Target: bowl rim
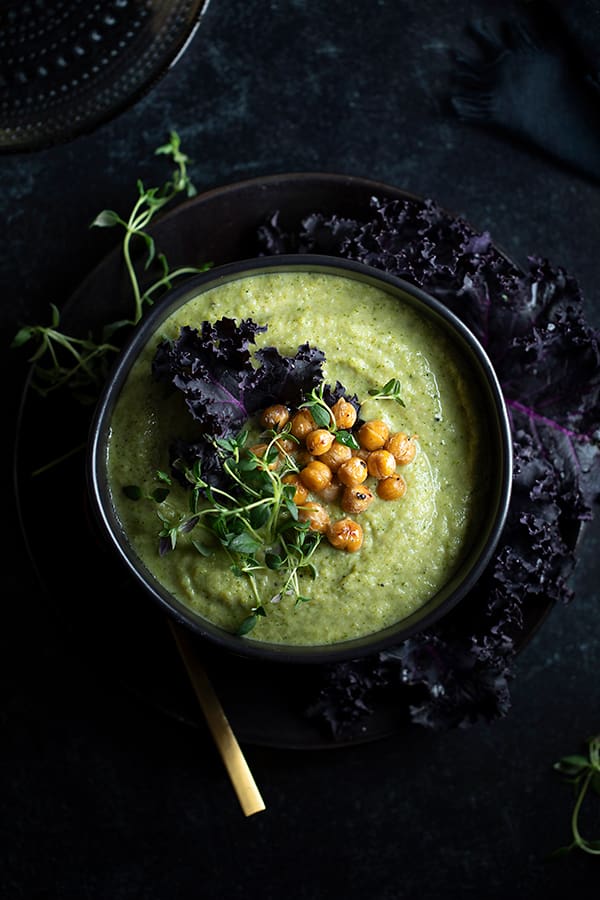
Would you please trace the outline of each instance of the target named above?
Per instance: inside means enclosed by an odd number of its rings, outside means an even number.
[[[498,377],[485,349],[467,325],[439,300],[405,279],[355,260],[321,254],[293,253],[246,258],[223,264],[194,275],[167,291],[137,325],[122,347],[101,391],[90,423],[86,453],[86,485],[93,515],[105,539],[137,583],[163,610],[168,616],[189,629],[198,637],[239,656],[273,662],[321,664],[356,659],[385,650],[430,627],[454,609],[476,584],[494,553],[505,524],[511,499],[513,455],[510,419]],[[135,360],[163,320],[195,296],[218,285],[267,272],[311,271],[353,278],[407,297],[413,305],[422,307],[462,344],[479,370],[494,412],[500,475],[497,486],[495,511],[487,527],[486,537],[475,557],[469,552],[450,581],[456,581],[468,561],[467,571],[452,590],[432,610],[426,611],[441,590],[409,616],[388,627],[360,637],[330,644],[300,645],[272,643],[230,633],[197,614],[167,591],[146,567],[127,540],[112,504],[102,468],[105,444],[113,408]]]

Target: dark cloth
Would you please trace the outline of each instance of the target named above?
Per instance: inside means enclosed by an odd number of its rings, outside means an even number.
[[[473,45],[472,53],[455,53],[455,82],[451,98],[452,108],[463,120],[493,128],[521,141],[561,163],[596,181],[600,181],[600,3],[596,0],[574,0],[555,2],[537,0],[521,4],[518,15],[507,19],[476,21],[469,24],[467,30]]]

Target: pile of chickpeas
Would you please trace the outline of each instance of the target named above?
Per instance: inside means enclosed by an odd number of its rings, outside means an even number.
[[[396,468],[409,464],[415,457],[417,436],[399,432],[391,433],[386,422],[376,419],[366,421],[353,433],[360,449],[353,449],[336,440],[335,432],[317,425],[309,409],[302,408],[292,414],[285,405],[275,404],[264,410],[260,419],[262,427],[277,431],[287,430],[299,443],[283,435],[279,442],[281,451],[293,456],[300,472],[285,474],[282,481],[295,487],[294,501],[299,509],[299,520],[308,522],[311,529],[324,534],[333,547],[350,552],[357,552],[363,544],[363,528],[352,517],[367,509],[377,496],[386,502],[401,498],[406,493],[406,481]],[[331,408],[337,430],[351,431],[357,420],[357,412],[353,404],[341,397]],[[314,493],[325,503],[337,502],[349,516],[333,521],[323,503],[308,499]],[[374,493],[365,483],[368,475],[377,480]],[[259,455],[266,450],[266,445],[258,445],[250,449]]]

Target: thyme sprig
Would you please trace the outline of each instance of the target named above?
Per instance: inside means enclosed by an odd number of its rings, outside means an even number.
[[[102,210],[92,222],[90,227],[122,227],[125,233],[122,244],[122,251],[132,290],[134,302],[134,312],[132,317],[122,324],[136,325],[143,316],[145,306],[152,305],[154,294],[161,289],[170,288],[174,279],[186,275],[196,274],[206,270],[207,264],[200,267],[185,267],[170,271],[165,255],[157,252],[154,239],[146,230],[157,213],[178,195],[184,192],[189,199],[196,195],[197,191],[191,180],[187,170],[188,156],[181,151],[179,134],[171,132],[169,141],[155,150],[155,154],[170,156],[176,164],[176,168],[171,178],[160,187],[146,188],[141,180],[137,181],[138,198],[127,219],[123,219],[118,213],[110,209]],[[162,276],[143,291],[134,264],[132,246],[134,239],[141,240],[145,245],[146,253],[144,267],[147,271],[156,258],[162,270]]]
[[[375,400],[393,400],[403,407],[406,405],[403,400],[401,394],[401,383],[397,378],[392,378],[381,388],[368,390],[369,398]]]
[[[300,405],[300,408],[305,408],[309,410],[317,426],[321,428],[325,428],[335,434],[335,438],[338,442],[346,445],[355,450],[359,449],[359,445],[355,437],[350,431],[338,428],[333,410],[324,397],[326,386],[323,381],[321,384],[311,390],[306,401]]]
[[[354,449],[359,449],[359,444],[351,431],[337,428],[334,412],[325,399],[326,384],[322,382],[318,387],[312,389],[306,401],[302,403],[300,408],[308,408],[317,426],[333,432],[337,441]],[[368,391],[368,397],[359,403],[359,409],[369,400],[392,400],[405,408],[405,404],[401,395],[401,382],[393,377],[380,388],[373,388]]]
[[[168,142],[156,149],[155,154],[171,157],[176,166],[171,178],[159,187],[145,188],[141,180],[137,182],[138,197],[126,220],[113,210],[105,209],[96,216],[90,227],[123,227],[124,233],[121,248],[133,296],[133,312],[131,317],[104,325],[100,338],[95,338],[91,333],[85,338],[77,338],[61,330],[59,310],[55,304],[51,304],[51,320],[49,325],[25,325],[19,329],[12,342],[12,348],[19,348],[31,342],[36,346],[29,360],[33,365],[31,385],[36,392],[44,396],[67,385],[84,402],[93,402],[107,374],[109,361],[121,349],[112,339],[113,335],[122,328],[136,325],[142,317],[147,306],[152,305],[159,294],[172,287],[174,280],[205,271],[211,264],[206,263],[196,267],[186,266],[171,270],[165,254],[157,252],[154,239],[146,230],[158,212],[179,195],[194,196],[196,191],[188,172],[188,158],[181,150],[179,134],[171,132]],[[160,274],[146,288],[142,286],[134,260],[134,242],[145,249],[143,271],[147,272],[154,262],[158,265]]]
[[[45,396],[52,391],[69,384],[74,393],[79,395],[82,400],[87,398],[90,386],[99,387],[103,382],[107,371],[106,362],[109,355],[118,352],[119,347],[109,341],[110,328],[105,329],[99,343],[90,335],[86,338],[77,338],[67,335],[60,330],[60,313],[55,304],[51,303],[51,320],[49,325],[23,326],[17,333],[12,342],[12,347],[17,348],[31,341],[37,343],[37,348],[29,359],[34,365],[32,372],[32,386],[41,396]],[[42,359],[49,359],[48,365],[42,365]]]
[[[589,854],[600,856],[600,839],[591,840],[583,836],[580,829],[580,818],[582,806],[587,793],[590,788],[600,795],[600,734],[587,739],[587,757],[582,754],[576,754],[563,757],[552,767],[564,776],[566,782],[573,785],[575,793],[575,801],[570,821],[572,838],[571,843],[555,851],[553,855],[558,856],[564,855],[577,848]]]

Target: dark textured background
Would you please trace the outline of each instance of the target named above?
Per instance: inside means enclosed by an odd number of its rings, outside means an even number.
[[[510,715],[500,722],[441,735],[416,729],[370,745],[310,752],[244,747],[268,810],[245,820],[209,737],[124,697],[101,670],[83,667],[43,602],[23,548],[10,495],[10,463],[7,452],[2,635],[3,692],[0,898],[65,900],[285,897],[454,898],[561,898],[590,895],[600,882],[600,862],[581,854],[548,863],[548,853],[568,840],[571,794],[551,769],[554,761],[600,730],[598,595],[599,523],[583,535],[572,606],[556,609],[518,660]],[[600,187],[534,150],[457,120],[446,103],[453,69],[450,50],[466,45],[465,26],[473,17],[510,11],[511,5],[486,2],[372,0],[213,0],[201,27],[181,61],[136,106],[91,134],[49,150],[0,157],[3,252],[0,261],[3,393],[10,424],[4,443],[9,452],[25,366],[23,357],[7,349],[18,323],[46,320],[49,301],[61,304],[118,238],[111,232],[89,232],[88,223],[101,208],[130,209],[140,173],[149,184],[163,180],[165,165],[152,154],[172,127],[179,131],[199,189],[278,172],[325,171],[371,177],[435,199],[493,236],[519,262],[536,253],[567,269],[582,285],[591,321],[599,324]],[[76,578],[66,535],[64,553],[55,563],[66,579]],[[590,803],[588,826],[600,835],[597,798]],[[47,528],[52,516],[39,496],[39,522]]]

